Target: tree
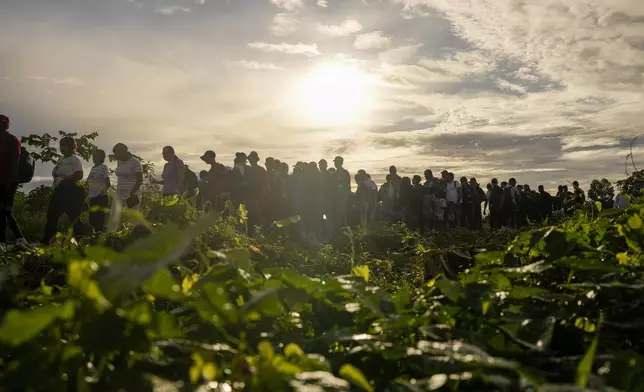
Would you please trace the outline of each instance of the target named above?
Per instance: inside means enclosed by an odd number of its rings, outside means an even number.
[[[623,180],[617,181],[617,185],[621,192],[634,197],[640,197],[641,193],[644,188],[644,170],[632,172],[629,177]]]
[[[603,178],[600,180],[595,179],[590,183],[590,188],[588,192],[588,198],[594,201],[602,203],[605,206],[613,200],[614,194],[614,188],[611,182],[605,178]]]
[[[59,130],[57,136],[53,136],[47,133],[41,135],[33,134],[21,138],[21,142],[29,147],[37,149],[36,151],[30,151],[30,153],[35,160],[44,163],[50,163],[55,164],[62,156],[59,151],[58,146],[56,142],[65,137],[73,137],[77,143],[77,155],[86,161],[90,161],[93,151],[98,148],[93,142],[100,136],[96,131],[79,137],[77,133],[69,133]]]

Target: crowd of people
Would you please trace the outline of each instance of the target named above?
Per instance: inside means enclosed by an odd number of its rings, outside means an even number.
[[[356,186],[352,188],[352,178],[341,156],[335,157],[332,168],[324,158],[318,162],[299,162],[291,169],[288,164],[272,157],[266,158],[262,167],[258,152],[236,153],[232,167],[219,163],[215,151],[206,151],[200,158],[210,168],[195,175],[177,155],[173,147],[167,145],[161,152],[166,163],[160,180],[153,180],[154,184],[161,185],[164,196],[187,195],[195,198],[198,209],[223,211],[230,204],[236,209],[243,203],[248,213],[248,226],[252,229],[295,216],[301,217],[301,227],[321,237],[328,237],[342,227],[383,221],[403,221],[413,230],[447,229],[461,227],[482,230],[484,216],[488,215],[491,228],[526,226],[530,222],[544,221],[557,211],[567,214],[585,205],[585,194],[576,181],[572,183],[572,191],[566,186],[560,186],[556,195],[550,195],[541,184],[535,191],[528,184],[520,185],[514,178],[501,182],[494,177],[484,188],[475,177],[456,180],[455,174],[444,169],[437,178],[430,169],[424,171],[424,176],[401,177],[394,165],[390,167],[384,183],[379,186],[365,170],[360,170],[353,176]],[[47,221],[41,243],[47,245],[56,234],[60,217],[65,214],[74,225],[75,235],[83,235],[88,227],[79,219],[84,209],[89,207],[89,222],[94,231],[103,232],[106,222],[106,212],[111,202],[107,191],[112,187],[105,151],[98,149],[92,153],[93,165],[83,185],[83,165],[76,153],[76,142],[71,136],[60,139],[60,157],[52,172],[54,189],[47,212]],[[22,150],[19,139],[8,132],[11,123],[6,116],[0,116],[0,205],[6,224],[0,225],[0,251],[4,251],[7,225],[13,232],[19,247],[29,247],[12,213],[13,203],[19,183],[18,175]],[[125,144],[117,143],[112,150],[116,163],[114,174],[116,178],[114,197],[118,197],[126,208],[138,209],[141,203],[144,178],[142,165]]]

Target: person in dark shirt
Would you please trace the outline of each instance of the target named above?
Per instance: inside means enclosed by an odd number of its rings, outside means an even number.
[[[421,184],[422,178],[418,175],[414,175],[412,179],[412,184],[410,208],[411,223],[410,228],[419,230],[421,233],[425,233],[426,221],[423,210],[424,204],[424,200],[428,189]]]
[[[482,205],[486,200],[486,196],[485,192],[481,189],[475,177],[471,177],[470,180],[469,186],[472,191],[472,202],[471,223],[470,227],[475,230],[482,230]]]
[[[256,151],[252,151],[248,156],[248,161],[250,165],[246,170],[246,180],[248,184],[248,196],[247,198],[249,226],[251,228],[262,225],[264,220],[264,207],[263,203],[265,202],[269,186],[267,170],[259,165],[260,158]]]
[[[10,124],[10,119],[6,116],[0,114],[0,254],[7,252],[6,243],[6,230],[8,225],[17,241],[16,245],[21,248],[26,249],[30,249],[13,214],[13,208],[15,197],[19,184],[18,171],[22,148],[19,139],[9,132]]]
[[[492,187],[490,191],[489,204],[490,222],[491,228],[501,228],[504,223],[505,219],[504,211],[505,199],[505,193],[503,187],[505,186],[505,182],[499,187],[498,179],[494,178],[491,181]]]
[[[579,183],[578,181],[574,181],[573,184],[573,189],[574,201],[575,209],[582,209],[584,206],[586,199],[586,197],[584,191],[580,188]]]
[[[411,207],[412,187],[412,183],[410,177],[403,177],[401,180],[400,185],[398,209],[399,213],[399,218],[401,218],[409,225],[411,218]]]
[[[542,221],[549,218],[551,216],[553,209],[553,199],[550,193],[546,192],[543,185],[538,185],[539,203],[539,208],[540,218]]]
[[[461,192],[462,196],[460,216],[460,221],[461,227],[468,227],[472,228],[473,218],[473,193],[474,189],[470,186],[466,177],[462,177],[460,180],[461,184]]]
[[[336,156],[334,160],[335,171],[333,184],[335,188],[333,192],[334,198],[333,204],[334,208],[333,217],[333,226],[335,229],[347,226],[347,211],[349,194],[351,193],[351,189],[350,185],[351,181],[351,177],[348,171],[343,167],[344,159],[340,156]]]
[[[231,173],[224,165],[216,161],[216,154],[213,150],[208,150],[199,158],[205,163],[210,165],[206,182],[208,187],[208,192],[204,195],[203,200],[204,205],[210,204],[212,208],[218,211],[222,211],[228,198],[228,194],[231,192],[230,182]]]

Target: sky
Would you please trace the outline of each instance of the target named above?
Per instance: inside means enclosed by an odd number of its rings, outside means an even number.
[[[631,140],[644,130],[644,7],[636,0],[0,0],[0,111],[12,118],[12,132],[21,135],[60,131],[85,133],[100,131],[99,146],[109,151],[116,142],[126,143],[133,153],[162,164],[161,147],[170,144],[195,171],[205,168],[198,158],[208,148],[216,151],[221,162],[230,165],[235,152],[257,150],[262,158],[273,156],[290,163],[345,156],[345,165],[352,173],[363,167],[380,182],[391,163],[404,175],[420,174],[426,169],[453,171],[458,176],[475,176],[485,184],[492,176],[550,188],[576,180],[586,185],[594,178],[622,179]],[[634,154],[644,164],[644,144],[635,143]],[[38,181],[49,181],[47,166],[38,168]]]

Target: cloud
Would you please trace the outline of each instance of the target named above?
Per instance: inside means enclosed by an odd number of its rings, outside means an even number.
[[[271,27],[271,31],[273,35],[280,36],[287,36],[293,34],[297,29],[299,25],[299,21],[296,19],[295,15],[286,13],[278,13],[273,19]]]
[[[191,9],[186,7],[180,6],[168,6],[166,7],[160,7],[155,9],[155,12],[168,16],[174,15],[180,13],[190,13]]]
[[[379,59],[384,62],[391,64],[404,64],[410,62],[416,55],[418,51],[422,46],[422,44],[416,44],[410,45],[403,46],[388,50],[379,54]]]
[[[390,43],[390,38],[383,36],[382,31],[375,31],[369,33],[361,34],[357,36],[354,42],[354,48],[361,50],[376,49],[380,49],[388,47]]]
[[[261,42],[253,42],[248,44],[248,47],[266,52],[276,52],[288,54],[300,55],[304,55],[309,57],[316,56],[321,54],[318,49],[317,44],[302,44],[304,43],[292,44],[283,43],[277,44],[273,44]]]
[[[271,3],[275,5],[280,8],[284,9],[290,12],[290,11],[294,11],[299,9],[303,7],[303,3],[302,0],[271,0]]]
[[[262,63],[255,61],[243,60],[232,62],[232,64],[238,66],[251,70],[258,70],[279,71],[286,69],[270,63]]]
[[[328,25],[318,24],[317,27],[319,32],[326,35],[334,37],[343,36],[347,36],[358,32],[362,30],[363,26],[357,21],[352,19],[347,19],[340,25]]]
[[[317,0],[316,5],[317,3],[317,6],[324,8],[328,7],[329,1],[327,0]]]

